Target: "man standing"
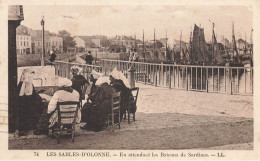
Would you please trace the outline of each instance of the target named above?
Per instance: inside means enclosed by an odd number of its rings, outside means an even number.
[[[50,62],[54,62],[56,58],[56,55],[53,49],[50,53],[51,54],[50,61]]]
[[[85,58],[86,64],[92,65],[93,58],[91,54],[91,50],[90,52],[89,50]]]

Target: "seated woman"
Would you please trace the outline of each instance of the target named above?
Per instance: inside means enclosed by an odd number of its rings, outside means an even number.
[[[78,66],[75,65],[71,67],[71,72],[73,76],[72,81],[71,79],[72,83],[72,88],[76,90],[80,95],[80,101],[85,99],[85,94],[87,87],[87,86],[89,83],[85,78],[84,76],[80,75],[82,71],[82,70],[83,69]],[[80,87],[84,86],[84,88],[83,89]]]
[[[98,78],[98,80],[96,82],[96,90],[90,95],[89,100],[90,100],[88,104],[87,105],[87,114],[86,118],[87,126],[85,129],[90,130],[96,131],[96,132],[100,131],[104,127],[107,120],[107,117],[108,113],[111,113],[111,98],[112,96],[115,92],[115,90],[109,85],[110,83],[109,77],[106,77],[105,76]]]
[[[94,70],[93,69],[89,77],[90,82],[92,82],[90,91],[88,95],[87,102],[87,103],[85,103],[82,109],[82,117],[81,122],[85,122],[86,124],[84,126],[80,127],[82,130],[86,130],[87,128],[87,119],[90,107],[92,106],[92,103],[89,103],[90,102],[88,101],[93,99],[93,96],[97,88],[96,83],[97,79],[102,76],[104,75],[101,73],[99,73]]]
[[[32,82],[33,81],[33,77],[35,73],[34,71],[29,69],[25,69],[22,73],[18,86],[18,128],[19,136],[26,135],[27,135],[28,130],[31,130],[35,128],[35,126],[34,122],[37,122],[39,118],[41,112],[41,108],[40,108],[42,101],[41,97],[36,92],[34,88],[34,86]]]
[[[37,125],[37,130],[33,133],[37,135],[40,134],[47,134],[48,132],[48,128],[50,128],[56,124],[58,120],[58,113],[56,109],[57,105],[57,102],[74,101],[79,101],[80,96],[78,92],[71,87],[72,83],[71,81],[65,78],[60,78],[59,81],[59,86],[60,86],[59,90],[55,92],[49,103],[48,108],[46,108],[43,112],[41,117]],[[76,120],[77,123],[80,123],[81,115],[81,113],[79,109],[78,111],[78,116]]]
[[[122,92],[120,93],[121,101],[120,114],[120,118],[121,120],[124,114],[128,108],[129,104],[129,98],[133,96],[130,89],[130,85],[127,79],[122,72],[118,71],[116,67],[110,74],[110,77],[111,85],[115,90],[117,92]]]

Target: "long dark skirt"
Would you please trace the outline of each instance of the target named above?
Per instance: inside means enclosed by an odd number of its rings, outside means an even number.
[[[87,103],[84,104],[82,111],[82,117],[81,121],[87,123],[88,130],[99,131],[103,128],[106,122],[106,120],[107,112],[105,111],[104,110],[100,104],[99,105],[87,102]]]

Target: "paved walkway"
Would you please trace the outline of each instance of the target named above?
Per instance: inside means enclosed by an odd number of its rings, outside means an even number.
[[[39,136],[29,135],[26,140],[25,137],[18,138],[14,138],[13,135],[9,135],[10,140],[9,143],[11,149],[18,149],[22,148],[29,149],[115,149],[209,149],[253,149],[253,96],[239,96],[197,92],[156,87],[140,84],[135,85],[140,87],[140,91],[137,104],[136,122],[129,124],[125,121],[122,122],[122,128],[113,133],[110,128],[97,133],[93,132],[80,130],[77,124],[76,142],[73,144],[69,141],[65,139],[59,146],[54,140],[45,136]],[[44,144],[47,140],[50,144]]]

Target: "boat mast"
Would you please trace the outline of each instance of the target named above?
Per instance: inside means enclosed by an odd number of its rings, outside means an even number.
[[[135,52],[137,52],[137,47],[136,36],[136,32],[135,34]]]
[[[246,32],[245,30],[245,40],[244,44],[245,46],[244,51],[244,55],[248,54],[247,53],[247,43],[246,39],[247,41]]]
[[[183,57],[181,53],[182,53],[181,38],[182,40],[182,31],[181,29],[180,42],[180,51],[181,63],[183,61]]]
[[[190,39],[190,48],[189,46],[190,50],[188,63],[189,62],[191,62],[191,58],[192,48],[192,28],[191,26]]]
[[[238,54],[237,50],[235,37],[234,28],[234,22],[233,20],[232,27],[232,35],[233,49],[233,63],[235,60],[234,56],[235,57],[234,53],[236,52],[236,56],[237,60],[236,60],[238,63]]]
[[[166,48],[165,55],[165,59],[167,56],[167,28],[166,30]]]
[[[215,41],[214,36],[215,32],[214,34],[214,29],[215,23],[210,20],[209,20],[212,24],[212,64],[216,63],[215,62],[215,58],[214,49],[214,43]]]
[[[144,60],[145,62],[146,56],[145,50],[144,39],[144,28],[143,30],[143,48]]]
[[[154,55],[155,53],[155,28],[154,30]]]
[[[252,37],[253,29],[251,29],[250,42],[250,58],[252,62],[253,56],[253,42]]]

